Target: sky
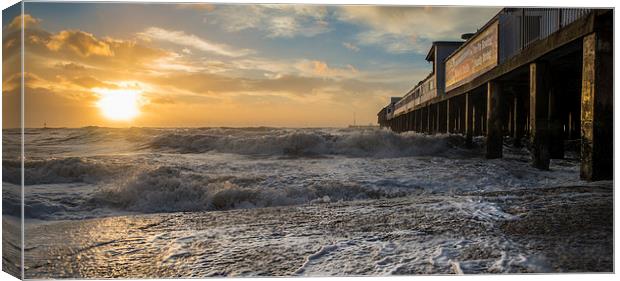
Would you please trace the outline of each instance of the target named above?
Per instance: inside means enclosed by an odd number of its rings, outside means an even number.
[[[19,96],[19,31],[23,20],[25,27],[25,122],[27,127],[72,127],[93,126],[206,127],[213,126],[338,127],[356,124],[376,124],[377,112],[388,103],[390,96],[401,96],[431,72],[432,65],[424,60],[433,40],[459,40],[461,33],[474,32],[498,12],[500,8],[460,7],[276,5],[91,3],[60,3],[26,2],[23,17],[16,8],[3,11],[3,96],[5,116],[11,113],[11,106]],[[4,127],[16,127],[10,120],[3,120]]]

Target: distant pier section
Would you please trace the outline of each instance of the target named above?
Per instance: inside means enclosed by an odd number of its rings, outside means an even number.
[[[525,139],[529,140],[532,165],[540,169],[549,169],[550,159],[564,158],[564,144],[566,140],[580,141],[581,178],[587,180],[613,179],[613,9],[539,8],[504,8],[475,33],[464,35],[465,41],[434,41],[425,59],[433,64],[432,72],[401,97],[392,97],[389,104],[378,112],[379,125],[397,132],[413,131],[430,134],[442,133],[463,134],[470,146],[474,136],[486,136],[486,158],[501,158],[505,138],[509,137],[514,146],[520,147]]]

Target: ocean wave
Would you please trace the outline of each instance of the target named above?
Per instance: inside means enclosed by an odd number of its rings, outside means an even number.
[[[92,182],[98,181],[112,177],[121,175],[128,170],[125,165],[113,165],[94,160],[77,157],[68,157],[66,158],[52,158],[44,160],[27,160],[24,164],[24,179],[26,185],[59,183]],[[15,184],[21,184],[21,162],[18,160],[3,160],[2,170],[3,174],[3,181]]]
[[[107,206],[123,210],[147,213],[163,212],[208,211],[294,205],[317,202],[326,202],[384,198],[403,196],[411,193],[398,189],[386,189],[367,187],[352,183],[333,181],[319,182],[303,187],[266,187],[255,184],[262,179],[254,179],[230,177],[210,177],[202,175],[183,173],[179,168],[161,167],[138,174],[120,184],[101,189],[93,197],[91,202],[100,206]]]
[[[219,132],[208,131],[198,134],[192,132],[163,134],[151,140],[148,146],[155,149],[166,149],[181,153],[201,153],[212,151],[224,153],[266,155],[305,156],[326,155],[341,155],[353,157],[397,157],[435,155],[439,155],[464,144],[464,137],[455,135],[440,135],[430,136],[411,132],[399,134],[386,130],[342,131],[332,132],[321,130],[275,130],[268,133],[250,134],[246,132],[242,134],[223,134]]]

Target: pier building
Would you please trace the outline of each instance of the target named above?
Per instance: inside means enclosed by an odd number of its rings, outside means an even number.
[[[467,144],[471,145],[473,136],[486,136],[486,158],[501,158],[505,140],[510,139],[513,146],[530,145],[532,165],[540,169],[549,169],[550,159],[563,158],[565,140],[580,141],[581,178],[588,180],[613,179],[613,9],[553,8],[504,8],[476,32],[463,37],[467,41],[433,42],[426,59],[434,65],[432,71],[399,99],[392,98],[390,103],[378,112],[379,125],[397,132],[413,131],[430,134],[442,133],[461,134],[465,136]]]

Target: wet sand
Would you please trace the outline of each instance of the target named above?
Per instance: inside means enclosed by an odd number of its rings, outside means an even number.
[[[220,211],[123,216],[73,221],[28,223],[26,231],[26,278],[196,277],[215,276],[289,276],[487,273],[558,272],[613,272],[613,182],[600,182],[581,186],[517,189],[509,191],[444,195],[427,194],[406,197],[279,207]]]

